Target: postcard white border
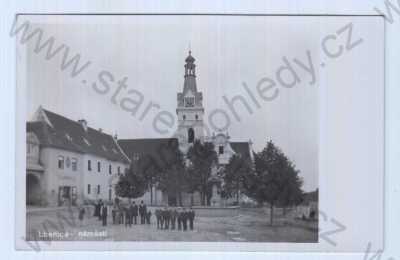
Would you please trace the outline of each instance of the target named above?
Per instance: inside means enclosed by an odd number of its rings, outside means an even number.
[[[383,1],[371,1],[367,3],[363,1],[321,1],[317,4],[313,1],[307,1],[300,7],[293,1],[280,1],[280,3],[270,1],[255,1],[251,3],[230,3],[218,4],[211,1],[193,1],[186,5],[178,5],[177,1],[173,1],[174,4],[166,5],[142,2],[131,4],[124,2],[110,6],[107,1],[100,1],[95,4],[91,5],[83,1],[79,4],[66,1],[39,3],[35,1],[21,1],[16,4],[9,4],[3,13],[5,21],[2,25],[5,61],[1,64],[4,75],[3,81],[8,87],[1,90],[2,101],[1,105],[2,111],[6,111],[5,121],[10,127],[2,130],[1,135],[5,142],[6,152],[2,157],[2,161],[7,173],[6,180],[7,185],[1,192],[2,198],[11,198],[5,202],[3,212],[8,211],[10,215],[2,216],[2,221],[8,229],[4,232],[9,235],[14,233],[14,215],[12,209],[16,203],[12,197],[14,183],[13,174],[15,173],[13,148],[15,128],[13,123],[15,115],[15,93],[12,87],[15,82],[15,44],[7,35],[14,14],[20,12],[40,13],[69,12],[82,13],[103,12],[166,12],[170,11],[177,12],[209,12],[210,8],[216,12],[265,13],[271,13],[280,14],[284,13],[297,14],[376,14],[372,8],[376,6],[384,9]],[[399,143],[399,137],[393,133],[400,129],[399,122],[394,119],[399,113],[399,106],[395,104],[399,93],[398,87],[400,83],[397,70],[400,66],[399,53],[395,46],[399,46],[400,41],[399,36],[394,34],[399,30],[399,25],[393,24],[386,29],[387,34],[386,47],[387,51],[385,64],[390,69],[386,73],[386,92],[390,92],[392,96],[386,96],[386,109],[387,113],[386,120],[386,155],[386,182],[388,186],[386,190],[386,226],[399,226],[394,217],[399,215],[399,208],[393,207],[396,193],[399,189],[399,176],[394,174],[399,171],[399,166],[395,163],[400,153],[399,148],[394,146],[394,143]],[[313,259],[312,255],[286,254],[285,259],[302,258]],[[11,255],[16,256],[28,255],[14,252],[7,247],[10,243],[3,243],[2,248]],[[395,242],[396,234],[387,232],[385,237],[387,241]],[[386,248],[393,251],[397,249],[393,243],[387,243]],[[354,255],[350,256],[340,255],[344,258],[353,259]],[[321,255],[314,255],[315,259],[320,259]],[[49,256],[52,254],[44,252],[43,256]],[[216,256],[223,256],[219,254],[212,254]],[[192,255],[188,251],[187,256]],[[394,255],[388,252],[388,256]],[[260,254],[252,254],[256,257]],[[198,258],[203,256],[199,253]],[[267,256],[263,253],[262,257]]]

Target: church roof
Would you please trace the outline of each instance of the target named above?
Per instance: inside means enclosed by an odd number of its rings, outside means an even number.
[[[118,144],[123,150],[126,155],[132,160],[137,156],[141,158],[145,158],[153,163],[155,163],[157,168],[163,169],[168,161],[173,151],[178,148],[178,139],[174,138],[145,138],[143,139],[122,139],[118,140]]]
[[[38,138],[41,146],[46,147],[51,147],[76,152],[80,153],[91,154],[108,159],[112,161],[118,161],[126,163],[129,163],[129,159],[124,154],[114,138],[110,135],[98,130],[89,127],[85,130],[80,122],[74,121],[65,117],[44,109],[40,109],[40,112],[43,113],[47,120],[42,120],[27,122],[27,132],[33,132]]]
[[[251,152],[249,143],[247,142],[230,142],[230,144],[232,148],[236,153],[241,155],[242,157],[246,159],[250,159],[251,161],[251,156],[250,152]]]

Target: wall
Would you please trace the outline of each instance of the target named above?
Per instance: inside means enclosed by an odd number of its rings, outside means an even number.
[[[79,191],[81,187],[82,181],[82,176],[81,172],[82,166],[82,156],[81,154],[54,148],[42,148],[40,152],[40,161],[44,168],[44,173],[43,188],[45,189],[46,199],[49,206],[57,206],[58,202],[58,194],[60,186],[73,186],[77,188],[78,198],[79,201]],[[77,158],[77,170],[73,172],[71,163],[68,167],[66,162],[67,158]],[[64,156],[64,169],[58,169],[58,156]]]
[[[82,188],[83,198],[89,200],[96,200],[100,199],[109,201],[109,190],[111,187],[112,193],[111,200],[113,200],[116,196],[114,187],[118,180],[119,176],[117,170],[119,166],[121,176],[130,165],[119,162],[112,161],[93,155],[85,154],[83,157],[83,183]],[[88,170],[88,160],[92,161],[91,162],[91,171]],[[88,183],[91,187],[91,191],[90,194],[88,194]],[[97,185],[100,185],[100,194],[97,193]],[[112,168],[112,174],[109,174],[109,164]],[[98,171],[98,161],[101,165],[99,173]]]

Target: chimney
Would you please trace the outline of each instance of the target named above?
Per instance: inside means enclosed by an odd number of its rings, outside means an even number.
[[[86,132],[87,130],[87,121],[85,119],[82,119],[78,120],[78,121],[84,129]]]
[[[117,140],[118,140],[118,136],[116,132],[114,135],[114,139]]]
[[[104,131],[102,130],[104,129],[100,128],[97,130],[101,133]]]

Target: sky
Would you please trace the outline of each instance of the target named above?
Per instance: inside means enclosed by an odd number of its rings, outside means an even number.
[[[119,138],[144,138],[171,137],[176,127],[176,118],[173,126],[163,135],[154,129],[153,122],[159,111],[166,111],[175,116],[177,101],[176,93],[183,89],[184,61],[190,48],[196,60],[197,87],[203,94],[203,102],[206,118],[216,109],[224,109],[231,121],[227,130],[233,141],[252,141],[254,151],[259,152],[270,139],[294,162],[304,182],[304,191],[315,190],[318,186],[319,105],[320,66],[314,70],[317,78],[313,80],[312,74],[293,62],[295,58],[307,65],[307,49],[316,65],[320,63],[320,43],[327,27],[336,28],[337,21],[318,17],[290,17],[214,16],[53,16],[41,17],[31,17],[32,25],[43,30],[44,37],[54,37],[56,45],[63,44],[68,47],[71,55],[80,54],[82,64],[87,61],[92,62],[82,73],[72,78],[69,71],[60,69],[61,55],[56,55],[50,60],[45,59],[45,52],[34,53],[35,42],[31,41],[23,46],[19,45],[18,69],[25,68],[27,93],[26,116],[30,119],[39,106],[72,119],[86,119],[90,127],[99,128],[110,134],[117,133]],[[131,96],[127,93],[141,93],[143,100],[134,115],[122,109],[119,103],[124,97]],[[108,76],[109,90],[101,95],[93,87],[93,81],[100,86],[99,74],[102,70],[112,75],[113,83]],[[285,56],[297,74],[298,82],[292,87],[285,87],[278,81],[291,82],[294,76],[287,70],[279,70],[285,63]],[[239,100],[234,103],[240,122],[236,119],[224,100],[230,100],[239,95],[251,108],[251,114]],[[275,89],[266,92],[270,98],[275,92],[275,99],[264,100],[258,90],[261,86],[268,86],[269,79],[276,83]],[[113,104],[112,97],[117,89],[117,81],[125,78],[127,87],[121,91]],[[159,109],[152,109],[140,120],[149,102],[158,104]],[[217,115],[214,122],[224,122]]]

